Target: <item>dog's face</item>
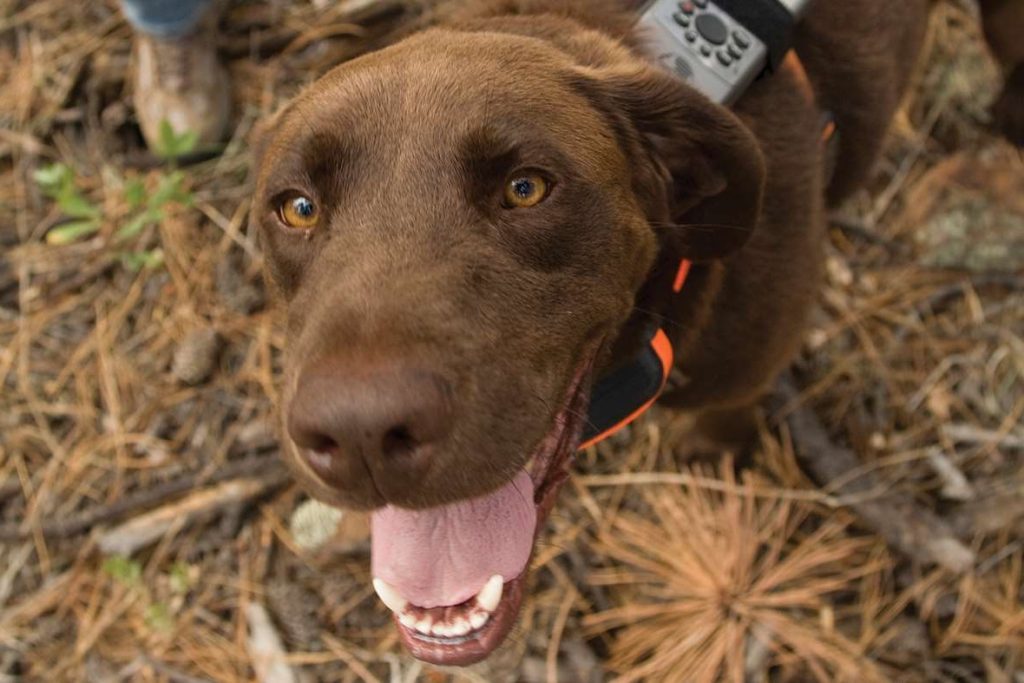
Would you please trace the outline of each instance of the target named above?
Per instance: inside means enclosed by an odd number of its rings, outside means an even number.
[[[287,460],[316,497],[343,507],[373,509],[373,560],[377,591],[398,616],[404,642],[421,658],[450,665],[485,657],[503,638],[514,620],[536,531],[577,446],[592,373],[628,319],[659,252],[657,225],[696,211],[737,176],[759,201],[760,156],[745,160],[734,148],[750,142],[727,113],[723,125],[733,135],[729,155],[689,134],[666,162],[654,138],[672,135],[661,115],[638,114],[646,103],[662,110],[673,93],[696,95],[641,66],[603,70],[584,66],[544,41],[512,35],[434,30],[337,68],[298,97],[268,128],[260,147],[252,218],[265,248],[269,277],[286,305],[288,334],[281,407]],[[689,257],[711,256],[735,236],[705,237],[677,244]],[[716,108],[700,103],[694,110],[710,121]]]

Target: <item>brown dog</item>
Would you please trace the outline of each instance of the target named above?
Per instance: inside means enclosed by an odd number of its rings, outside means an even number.
[[[925,25],[926,0],[820,0],[800,27],[796,44],[817,98],[809,97],[796,73],[785,70],[759,82],[729,111],[651,64],[627,3],[573,0],[466,0],[445,15],[438,26],[332,70],[283,110],[258,146],[258,180],[251,218],[266,250],[269,278],[286,304],[288,336],[282,407],[288,460],[313,495],[337,505],[374,510],[373,564],[378,593],[396,613],[403,639],[414,655],[437,663],[464,664],[484,658],[502,641],[515,619],[534,539],[575,451],[592,381],[634,355],[646,323],[655,319],[671,334],[685,382],[662,397],[665,404],[698,412],[710,430],[753,404],[795,353],[819,285],[825,201],[840,201],[866,178],[914,66]],[[833,112],[841,136],[835,175],[827,188],[819,133],[822,108]],[[684,290],[677,296],[670,285],[683,258],[695,262]]]

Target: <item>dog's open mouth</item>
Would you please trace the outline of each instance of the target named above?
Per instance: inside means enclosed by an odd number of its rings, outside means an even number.
[[[486,658],[506,638],[518,615],[535,540],[560,488],[568,477],[567,468],[580,442],[586,411],[592,361],[585,362],[577,371],[562,410],[556,416],[552,427],[525,468],[504,486],[485,496],[427,510],[408,510],[388,506],[372,514],[372,561],[375,590],[392,613],[404,644],[415,658],[441,665],[465,666]]]

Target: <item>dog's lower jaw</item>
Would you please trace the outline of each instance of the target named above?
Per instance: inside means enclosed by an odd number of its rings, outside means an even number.
[[[539,446],[530,469],[530,475],[534,484],[534,503],[537,515],[533,536],[534,546],[562,486],[569,478],[568,469],[581,441],[588,405],[596,348],[589,350],[573,377],[563,409],[555,417],[552,429]],[[401,621],[401,615],[394,614],[394,622],[404,645],[415,658],[432,664],[446,666],[467,666],[484,660],[502,643],[516,624],[530,571],[529,560],[520,575],[504,582],[500,601],[481,627],[462,637],[442,638],[427,636]]]

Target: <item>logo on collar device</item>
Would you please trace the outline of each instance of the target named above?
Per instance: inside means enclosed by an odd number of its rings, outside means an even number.
[[[638,23],[646,34],[658,64],[685,80],[715,102],[728,105],[736,101],[755,79],[779,68],[790,68],[813,102],[814,95],[802,66],[791,48],[793,29],[813,0],[652,0],[642,14]],[[596,444],[629,424],[646,411],[658,398],[666,385],[674,360],[672,345],[665,331],[653,325],[648,332],[646,347],[626,365],[599,379],[594,385],[581,449]],[[676,295],[682,290],[691,266],[689,261],[682,259],[673,286]],[[835,126],[826,121],[825,141],[831,136]]]

